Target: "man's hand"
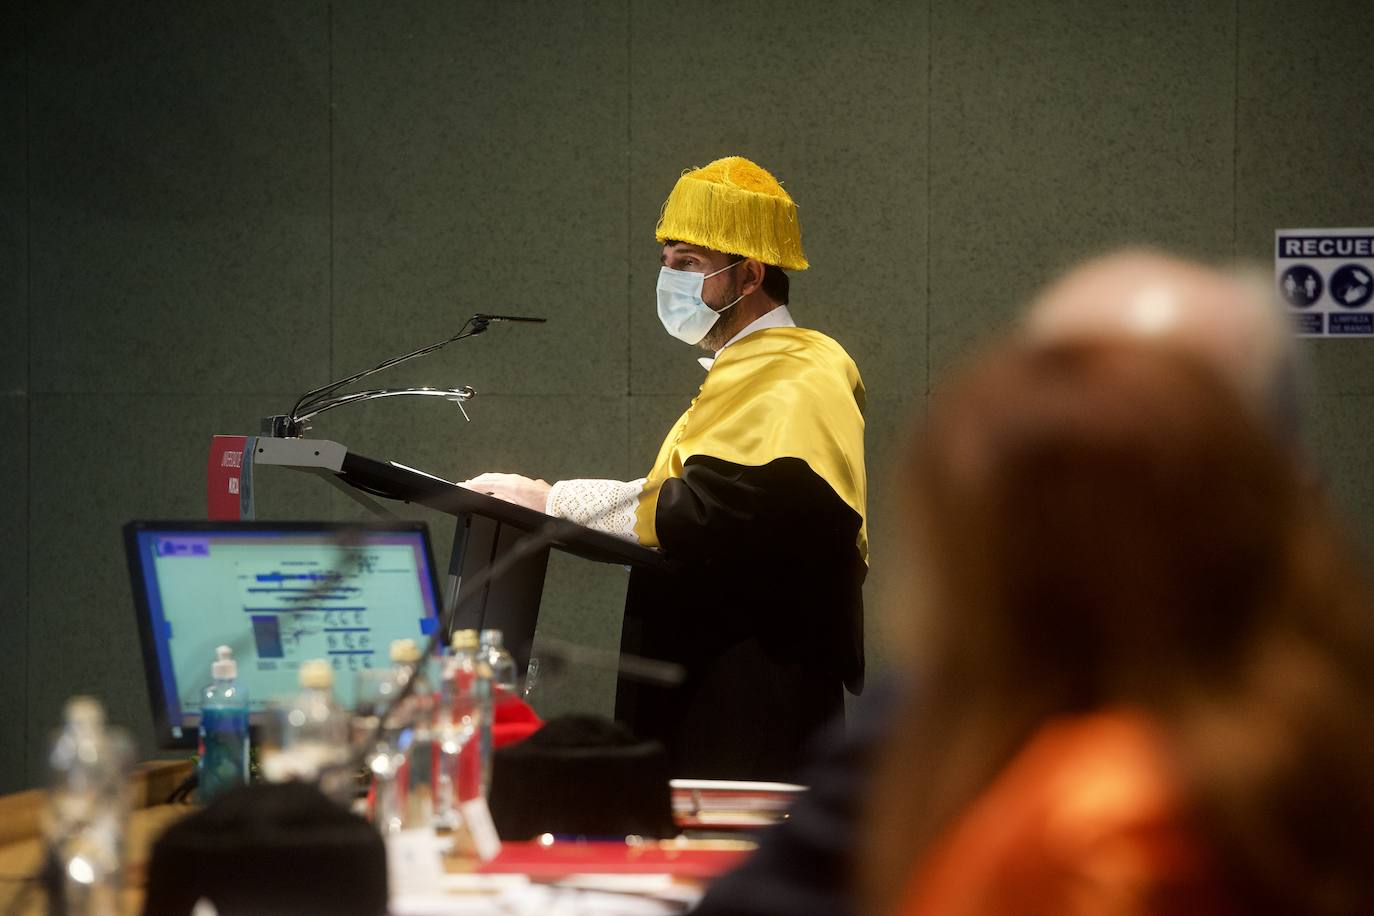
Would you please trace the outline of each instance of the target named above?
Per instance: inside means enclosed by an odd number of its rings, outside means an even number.
[[[460,484],[460,486],[496,497],[541,512],[545,511],[551,484],[541,479],[531,479],[517,474],[499,473],[484,473]]]

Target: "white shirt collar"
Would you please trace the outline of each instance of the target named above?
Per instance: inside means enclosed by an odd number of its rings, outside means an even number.
[[[716,353],[716,358],[727,348],[732,344],[753,333],[764,329],[780,327],[797,327],[786,305],[780,305],[758,317],[726,342]],[[707,372],[713,367],[715,357],[704,357],[697,360]]]

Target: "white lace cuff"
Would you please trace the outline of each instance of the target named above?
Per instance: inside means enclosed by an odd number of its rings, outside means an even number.
[[[645,478],[632,481],[589,479],[562,480],[553,484],[547,499],[546,514],[568,519],[582,525],[636,542],[635,513]]]

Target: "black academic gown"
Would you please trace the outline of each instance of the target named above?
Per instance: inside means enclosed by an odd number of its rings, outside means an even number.
[[[655,515],[658,539],[670,565],[666,571],[635,569],[630,578],[622,643],[623,651],[682,664],[686,681],[673,689],[620,680],[616,715],[642,737],[658,739],[668,747],[673,773],[679,777],[784,780],[796,777],[806,742],[820,727],[842,713],[844,686],[858,694],[863,679],[862,586],[867,567],[856,544],[862,519],[804,461],[779,458],[760,467],[743,466],[703,455],[687,460],[682,475],[664,482]]]

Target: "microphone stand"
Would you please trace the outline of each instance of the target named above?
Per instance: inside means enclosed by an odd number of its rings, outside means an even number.
[[[462,410],[462,402],[475,397],[475,391],[469,386],[453,389],[439,389],[427,387],[395,389],[375,389],[330,397],[340,388],[406,361],[431,353],[457,341],[484,333],[493,321],[543,323],[547,319],[534,317],[496,315],[477,313],[467,320],[457,334],[435,343],[387,360],[371,368],[305,393],[294,404],[289,414],[267,417],[262,420],[261,435],[277,438],[298,438],[306,428],[305,421],[326,410],[346,404],[386,397],[407,395],[436,396],[457,403]]]
[[[396,396],[424,396],[437,397],[457,403],[465,418],[469,419],[462,406],[463,402],[475,396],[475,391],[469,386],[453,389],[443,389],[426,387],[373,389],[314,399],[293,415],[293,420],[302,423],[329,409],[351,403]]]

